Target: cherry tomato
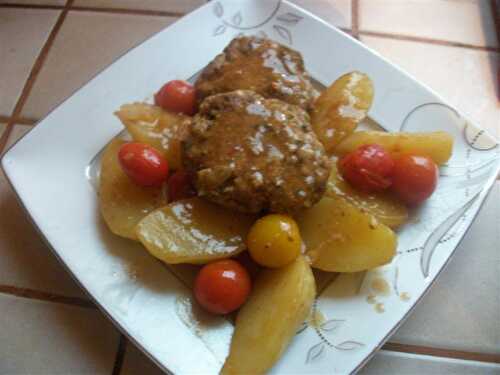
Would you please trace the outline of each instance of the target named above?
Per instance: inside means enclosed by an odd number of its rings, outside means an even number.
[[[166,110],[176,113],[181,113],[192,116],[195,112],[196,104],[196,95],[195,88],[187,82],[179,80],[173,80],[165,84],[155,95],[155,104]]]
[[[216,314],[227,314],[239,308],[247,299],[251,289],[251,280],[249,275],[245,268],[241,266],[238,262],[234,260],[227,259],[214,262],[206,265],[201,269],[196,278],[194,288],[194,295],[199,304],[207,310]]]
[[[132,181],[141,186],[157,186],[167,179],[169,169],[166,159],[155,149],[145,144],[137,142],[130,142],[122,145],[119,150],[118,155],[119,161],[122,168]]]
[[[394,161],[388,152],[380,145],[372,144],[370,145],[364,145],[352,152],[344,156],[339,162],[339,168],[344,179],[355,188],[368,192],[373,192],[385,190],[391,185],[391,177],[394,166]]]
[[[404,155],[395,161],[395,165],[393,175],[393,182],[392,189],[401,200],[410,205],[415,205],[422,202],[431,196],[435,189],[438,181],[439,171],[437,166],[431,158],[425,156],[411,155]]]
[[[298,226],[294,220],[289,216],[276,214],[271,214],[261,218],[254,223],[247,236],[247,244],[249,252],[254,261],[263,266],[273,268],[282,267],[290,263],[300,255],[301,246],[302,242]]]
[[[168,201],[171,202],[196,196],[196,191],[192,180],[192,176],[187,172],[178,170],[168,179]]]

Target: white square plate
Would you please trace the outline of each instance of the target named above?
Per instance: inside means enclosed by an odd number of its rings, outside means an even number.
[[[124,55],[63,103],[6,153],[2,161],[3,168],[27,211],[58,257],[108,316],[140,347],[163,368],[177,374],[217,374],[227,354],[233,327],[223,318],[209,318],[191,309],[189,287],[193,276],[191,267],[164,267],[137,244],[111,235],[100,220],[95,192],[86,175],[89,164],[109,140],[123,129],[113,113],[120,105],[149,97],[163,83],[172,79],[187,79],[199,71],[239,33],[264,34],[301,52],[308,70],[317,81],[326,85],[348,71],[357,70],[367,73],[374,82],[376,93],[370,116],[373,121],[389,131],[446,130],[456,138],[453,159],[443,168],[438,191],[415,215],[416,219],[399,231],[398,255],[391,264],[365,273],[334,275],[318,273],[318,295],[314,308],[315,316],[322,316],[321,324],[304,324],[287,351],[271,372],[276,373],[344,374],[358,370],[401,323],[423,295],[447,262],[477,213],[499,170],[499,148],[496,141],[442,101],[438,96],[378,55],[344,33],[284,0],[221,0],[208,3]]]

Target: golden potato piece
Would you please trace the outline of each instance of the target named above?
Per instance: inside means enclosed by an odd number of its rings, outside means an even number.
[[[395,228],[405,223],[408,218],[408,211],[407,207],[388,193],[369,193],[360,191],[355,189],[345,181],[339,173],[336,165],[334,165],[329,178],[325,195],[334,198],[339,198],[343,199],[363,212],[366,212],[372,215],[380,222],[392,228]]]
[[[146,143],[163,153],[169,163],[170,168],[179,170],[182,166],[181,151],[181,142],[187,133],[188,121],[187,117],[179,114],[175,114],[165,111],[160,107],[144,103],[125,104],[115,113],[124,125],[135,141]]]
[[[336,145],[343,139],[354,131],[358,123],[364,119],[372,103],[374,94],[373,84],[368,75],[355,71],[344,75],[339,78],[323,92],[314,104],[311,116],[311,121],[313,129],[324,146],[327,152],[332,152]]]
[[[239,312],[237,316],[229,354],[220,375],[264,374],[281,356],[294,336],[298,328],[304,321],[308,315],[316,293],[315,280],[309,265],[303,256],[299,256],[294,262],[282,268],[276,269],[266,269],[258,275],[249,299]]]
[[[120,165],[117,157],[119,148],[126,141],[115,139],[105,149],[101,162],[99,194],[100,211],[106,223],[111,231],[120,236],[132,239],[136,239],[135,230],[137,223],[149,213],[167,203],[160,187],[141,187],[132,182],[129,178],[123,171]]]
[[[313,207],[302,212],[297,219],[306,248],[307,254],[311,259],[312,267],[331,272],[356,272],[370,269],[390,262],[395,254],[397,243],[396,235],[391,229],[377,221],[374,216],[364,213],[344,200],[325,197]]]
[[[382,146],[396,158],[400,155],[406,153],[412,153],[427,156],[433,159],[436,164],[440,165],[445,163],[451,157],[453,146],[453,137],[444,131],[414,133],[400,132],[392,133],[380,131],[360,131],[352,134],[341,142],[336,148],[334,153],[341,156],[353,151],[362,145],[371,144],[378,144]]]
[[[253,217],[228,210],[199,198],[191,198],[174,202],[148,215],[137,225],[136,232],[139,239],[152,255],[169,264],[187,263],[196,264],[206,263],[218,259],[231,257],[245,249],[245,240],[247,233],[254,221]]]

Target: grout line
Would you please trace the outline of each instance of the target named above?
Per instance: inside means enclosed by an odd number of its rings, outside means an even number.
[[[88,6],[72,6],[70,11],[85,11],[92,12],[111,13],[118,14],[141,15],[157,16],[170,17],[180,17],[186,14],[185,13],[179,12],[165,11],[161,11],[141,9],[114,8],[86,7]]]
[[[9,122],[8,122],[6,127],[4,131],[0,137],[0,154],[1,154],[6,146],[10,135],[14,127],[13,123]]]
[[[40,9],[59,10],[63,10],[65,6],[55,5],[50,5],[30,4],[24,4],[6,3],[2,3],[1,5],[0,3],[0,8],[11,8],[32,9]]]
[[[500,47],[482,46],[463,43],[444,40],[413,36],[387,33],[371,31],[366,31],[360,30],[358,33],[365,36],[370,36],[398,40],[418,42],[430,44],[447,46],[452,47],[456,47],[465,48],[477,50],[500,53]]]
[[[85,11],[101,13],[129,14],[134,15],[148,15],[152,16],[175,17],[180,17],[186,14],[182,12],[139,9],[117,8],[98,7],[82,6],[69,6],[70,10],[75,11]],[[41,9],[58,10],[62,10],[67,8],[67,6],[49,5],[27,4],[3,3],[0,4],[0,8],[9,8],[32,9]]]
[[[399,40],[412,41],[431,44],[449,46],[500,53],[500,47],[490,46],[482,46],[444,40],[399,34],[395,34],[371,31],[364,31],[359,29],[359,0],[352,0],[351,7],[352,36],[359,39],[359,35],[371,36]],[[162,16],[171,17],[180,17],[186,14],[181,12],[161,11],[141,9],[113,8],[105,8],[81,6],[55,6],[47,5],[25,4],[1,3],[0,8],[44,9],[63,10],[80,11],[111,13],[119,14],[140,15]],[[497,26],[497,33],[500,33],[499,28],[500,20],[497,12],[494,20]],[[490,0],[492,5],[493,12],[495,12],[496,6],[495,0]]]
[[[27,125],[32,126],[36,125],[39,121],[39,120],[31,118],[19,117],[12,119],[13,123],[14,124]]]
[[[493,15],[493,19],[495,26],[497,38],[498,43],[500,43],[500,3],[496,0],[490,0],[490,5],[491,11]]]
[[[18,118],[31,91],[35,81],[47,57],[48,53],[63,22],[68,12],[69,6],[70,8],[74,0],[67,0],[67,1],[43,46],[34,63],[29,74],[20,96],[19,97],[13,111],[7,124],[7,128],[0,138],[0,154],[6,146],[10,134],[13,128],[14,121]]]
[[[484,362],[491,363],[500,363],[500,355],[498,354],[481,353],[464,351],[445,349],[425,346],[394,343],[388,342],[381,349],[396,352],[423,355],[438,357]]]
[[[12,116],[0,116],[0,122],[7,122],[7,128],[0,139],[0,151],[4,148],[14,124],[32,125],[36,124],[37,120],[19,116],[58,32],[69,10],[123,14],[177,17],[184,16],[184,13],[176,12],[115,8],[103,8],[79,6],[72,7],[73,0],[68,0],[65,6],[14,4],[6,3],[0,4],[0,8],[16,8],[62,10],[62,11],[31,70],[22,92],[14,109]],[[359,30],[359,0],[352,0],[351,29],[341,28],[359,40],[359,35],[363,35],[391,39],[465,48],[500,53],[500,47],[480,46],[456,42],[404,35]],[[402,344],[389,342],[382,346],[384,350],[399,352],[493,363],[500,363],[500,355],[443,349],[424,346]],[[0,293],[25,298],[95,309],[96,307],[91,301],[77,297],[70,297],[26,288],[22,288],[4,285],[0,285]],[[120,375],[128,339],[121,333],[118,346],[112,375]],[[496,0],[491,0],[491,6],[493,11],[497,34],[500,41],[500,25],[499,16],[496,9]]]
[[[0,285],[0,294],[5,294],[13,296],[44,301],[46,302],[57,303],[76,306],[87,308],[96,309],[94,303],[89,300],[83,298],[77,297],[70,297],[43,291],[6,285]]]
[[[493,21],[494,21],[497,40],[497,41],[500,45],[500,1],[498,0],[490,0],[490,6],[493,17]],[[496,74],[497,74],[496,80],[496,84],[497,100],[500,101],[500,65],[498,65]]]
[[[119,341],[112,373],[112,375],[119,375],[121,371],[123,363],[125,353],[128,341],[126,337],[121,333],[120,334]]]
[[[6,116],[0,115],[0,123],[7,123],[25,125],[34,125],[39,122],[39,120],[30,118],[21,117],[13,118],[9,116]]]
[[[351,34],[354,38],[359,39],[359,0],[352,0],[351,5],[351,29],[352,33]]]

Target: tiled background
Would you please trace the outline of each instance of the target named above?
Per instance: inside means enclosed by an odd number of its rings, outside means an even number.
[[[168,25],[187,12],[203,4],[204,0],[12,0],[0,2],[0,151],[5,149],[30,129],[54,107],[122,53]],[[21,209],[4,177],[0,174],[0,355],[0,374],[160,374],[159,370],[112,326],[86,297],[48,250]],[[298,4],[348,32],[402,67],[432,88],[476,122],[498,137],[500,133],[500,111],[498,74],[500,55],[497,31],[499,27],[498,0],[293,0]],[[414,313],[361,373],[370,374],[500,374],[500,181],[498,181],[479,216],[444,273]]]

